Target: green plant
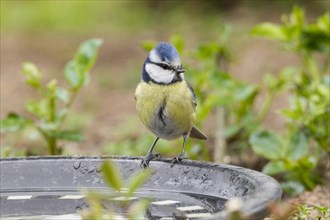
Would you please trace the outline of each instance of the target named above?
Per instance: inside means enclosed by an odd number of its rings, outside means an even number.
[[[313,207],[311,207],[306,204],[302,204],[297,207],[298,209],[296,213],[293,215],[298,219],[296,220],[307,219],[310,217],[311,211],[312,209],[313,211]]]
[[[147,199],[142,199],[135,202],[131,202],[130,199],[142,185],[150,176],[152,174],[152,170],[150,168],[142,170],[136,173],[125,184],[117,167],[110,161],[105,161],[102,165],[103,180],[107,183],[108,187],[115,192],[111,194],[102,193],[94,191],[89,191],[85,192],[87,200],[89,204],[89,208],[81,213],[82,217],[87,220],[90,219],[115,219],[114,207],[119,206],[126,216],[130,219],[143,219],[146,211],[150,203]],[[113,198],[121,198],[120,201]]]
[[[96,60],[97,54],[102,42],[100,39],[92,39],[81,44],[73,60],[69,61],[66,66],[64,72],[66,80],[68,84],[68,88],[60,87],[56,79],[53,79],[44,85],[42,81],[42,73],[33,63],[23,63],[23,73],[26,79],[26,84],[37,91],[40,96],[39,100],[32,99],[27,101],[25,105],[25,110],[30,114],[26,117],[13,112],[9,113],[7,117],[1,120],[1,133],[10,132],[18,132],[28,127],[32,127],[38,131],[44,139],[48,147],[48,153],[51,155],[61,154],[61,149],[58,143],[59,140],[76,141],[83,141],[83,136],[79,131],[73,130],[66,130],[63,128],[65,120],[68,117],[69,111],[78,93],[82,87],[88,83],[89,79],[89,72]]]
[[[270,216],[266,219],[273,220],[280,220],[284,219],[293,220],[306,220],[311,219],[324,220],[329,219],[330,215],[330,211],[329,207],[323,206],[317,206],[305,204],[306,203],[300,204],[294,204],[287,202],[282,202],[280,203],[273,203],[269,205]]]
[[[316,217],[317,219],[322,220],[329,219],[330,217],[330,209],[329,207],[321,206],[314,206],[316,210],[317,209],[319,213]]]
[[[254,151],[258,154],[270,160],[263,170],[266,173],[273,175],[282,173],[288,182],[283,184],[284,188],[294,192],[297,189],[313,189],[316,184],[320,182],[320,175],[315,169],[322,165],[323,158],[328,157],[330,153],[329,119],[330,107],[330,78],[328,74],[329,70],[330,32],[329,28],[330,24],[330,17],[329,12],[318,18],[316,22],[307,24],[305,20],[304,11],[300,8],[294,7],[292,13],[288,16],[282,16],[283,24],[279,25],[271,23],[263,23],[257,26],[252,30],[252,34],[279,42],[285,49],[297,55],[300,60],[300,64],[296,66],[287,67],[282,70],[277,78],[268,74],[266,82],[270,92],[268,96],[272,97],[271,91],[276,91],[275,94],[283,92],[289,93],[289,107],[277,111],[284,117],[286,124],[286,128],[282,133],[278,133],[271,131],[262,130],[255,133],[250,137],[250,143]]]
[[[198,99],[197,118],[200,122],[204,121],[211,116],[213,116],[214,129],[210,135],[213,154],[212,160],[216,162],[224,162],[224,157],[229,154],[234,148],[241,152],[248,147],[247,140],[251,132],[260,126],[262,120],[256,120],[260,117],[254,107],[256,98],[259,93],[259,86],[239,80],[233,77],[228,71],[228,66],[232,59],[232,55],[228,46],[231,30],[230,26],[223,26],[220,30],[217,40],[202,44],[190,53],[194,61],[199,65],[189,65],[187,68],[189,73],[187,76],[195,90]]]
[[[321,206],[311,206],[307,204],[302,204],[297,206],[297,209],[289,219],[292,220],[302,220],[314,218],[320,220],[324,220],[329,219],[330,215],[330,211],[329,207]]]

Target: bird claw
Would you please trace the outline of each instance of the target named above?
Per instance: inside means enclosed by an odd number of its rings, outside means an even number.
[[[175,157],[171,160],[171,167],[172,167],[176,164],[183,160],[183,159],[187,159],[186,158],[184,153],[181,153],[181,154]]]
[[[153,154],[147,154],[145,158],[141,161],[140,167],[144,169],[148,167],[149,166],[149,162],[154,159],[157,158],[159,158],[161,156],[160,153],[157,153]]]

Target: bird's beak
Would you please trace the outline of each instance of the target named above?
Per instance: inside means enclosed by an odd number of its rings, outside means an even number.
[[[184,71],[186,70],[182,68],[178,68],[177,70],[176,68],[176,71],[178,74],[186,72]]]

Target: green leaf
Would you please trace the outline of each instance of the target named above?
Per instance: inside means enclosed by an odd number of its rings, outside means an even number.
[[[330,13],[328,12],[326,13],[322,16],[318,18],[317,23],[316,23],[319,28],[320,29],[324,31],[327,35],[330,35],[330,28],[329,30],[330,24]]]
[[[266,158],[271,160],[280,159],[284,156],[283,153],[283,145],[278,136],[277,136],[273,133],[269,131],[262,130],[262,131],[255,132],[255,133],[251,135],[249,139],[249,143],[250,143],[254,152]]]
[[[56,90],[56,97],[62,101],[62,102],[66,104],[68,103],[70,98],[69,99],[70,94],[69,91],[61,87],[57,87]]]
[[[65,131],[53,132],[52,131],[51,136],[61,140],[73,141],[78,142],[84,141],[84,136],[79,131],[63,130]]]
[[[52,122],[56,120],[56,95],[57,85],[57,81],[56,79],[52,79],[47,85],[47,121]]]
[[[143,183],[147,181],[147,180],[150,176],[152,174],[152,170],[150,168],[148,169],[142,170],[133,176],[130,180],[128,187],[128,193],[131,194],[135,192],[138,188],[140,188]]]
[[[289,181],[282,183],[281,182],[282,189],[286,192],[291,196],[297,195],[300,194],[305,191],[305,189],[304,185],[300,182],[292,180],[293,181]]]
[[[65,107],[61,109],[60,109],[57,114],[57,120],[60,121],[64,119],[67,115],[69,111],[69,109]]]
[[[81,80],[82,85],[88,85],[88,84],[90,81],[90,75],[88,74],[84,74],[82,78],[82,82]]]
[[[59,127],[60,125],[58,121],[52,122],[44,121],[44,120],[39,123],[39,127],[45,132],[51,136],[55,136],[56,135],[55,132]]]
[[[147,41],[143,41],[141,44],[142,48],[146,51],[149,52],[155,47],[157,43],[154,41],[150,40],[145,40]]]
[[[256,95],[258,90],[257,86],[250,84],[242,84],[236,88],[235,95],[235,100],[240,101],[252,101],[253,99]]]
[[[313,24],[309,26],[309,28],[302,31],[300,36],[301,46],[305,48],[306,49],[313,51],[313,50],[318,51],[329,53],[330,49],[330,43],[329,45],[330,38],[329,34],[328,34],[321,29],[317,26]]]
[[[300,29],[298,30],[301,30],[304,25],[305,21],[305,13],[303,9],[297,6],[294,6],[290,15],[290,24]]]
[[[266,23],[262,23],[256,26],[251,30],[251,34],[257,36],[268,38],[274,40],[278,40],[285,41],[287,38],[281,26],[272,23],[264,22]]]
[[[309,142],[308,138],[305,133],[301,130],[300,130],[291,137],[290,141],[286,150],[288,159],[294,160],[298,160],[302,158],[308,154]]]
[[[32,87],[39,89],[41,86],[41,81],[42,75],[38,68],[32,63],[28,62],[22,64],[23,74],[25,75],[27,84],[31,86]]]
[[[275,77],[276,76],[272,76],[274,75],[270,73],[266,73],[263,78],[263,81],[265,85],[266,85],[268,89],[273,90],[276,88],[277,81]]]
[[[46,100],[42,100],[38,102],[39,101],[33,100],[28,100],[25,105],[25,109],[30,113],[40,118],[46,117],[47,113],[47,102]]]
[[[281,173],[287,170],[285,166],[285,163],[282,161],[269,161],[263,168],[262,172],[269,175],[273,175],[276,174]]]
[[[280,114],[288,118],[289,119],[296,120],[300,118],[301,116],[300,112],[296,111],[297,110],[283,109],[279,109],[281,110],[276,111]]]
[[[223,134],[225,138],[230,138],[236,135],[242,128],[243,127],[242,124],[235,124],[225,127],[224,132]]]
[[[288,86],[295,83],[294,82],[294,81],[296,77],[299,73],[297,72],[299,71],[296,67],[288,66],[290,67],[286,67],[281,70],[279,76],[279,81],[277,86],[279,90],[283,89]]]
[[[97,55],[99,49],[102,44],[102,40],[98,39],[92,39],[82,43],[77,52],[73,61],[68,62],[64,70],[66,79],[70,85],[75,91],[78,90],[81,86],[86,85],[89,80],[88,72],[91,69],[95,62]]]
[[[216,43],[214,42],[210,42],[212,43],[208,43],[200,45],[197,49],[194,54],[198,59],[206,61],[210,61],[213,63],[216,54],[219,50],[219,45]]]
[[[305,98],[301,97],[289,97],[289,100],[290,108],[284,109],[280,109],[278,112],[283,115],[287,117],[289,119],[296,120],[300,120],[302,123],[306,118],[306,114],[304,109],[305,109],[307,105],[307,101]],[[308,116],[310,116],[309,114]]]
[[[273,95],[278,93],[284,90],[285,87],[289,84],[293,77],[291,68],[285,68],[281,70],[279,78],[278,75],[276,78],[274,75],[270,73],[266,73],[264,76],[263,81],[265,85],[270,92]],[[290,75],[290,79],[289,77]]]
[[[201,106],[204,106],[201,108],[197,108],[197,115],[200,120],[202,120],[208,116],[208,115],[212,110],[215,105],[218,104],[219,98],[219,96],[215,95],[211,94],[213,95],[209,95]],[[223,100],[225,99],[220,99]]]
[[[123,186],[118,168],[110,161],[105,161],[102,165],[102,167],[104,179],[108,185],[118,191],[120,191],[121,187]]]
[[[80,83],[81,81],[80,77],[75,70],[75,65],[74,61],[70,61],[66,64],[64,72],[66,79],[70,86],[75,89],[80,87]]]
[[[99,49],[103,42],[101,39],[92,39],[87,41],[86,41],[81,44],[75,56],[74,63],[75,67],[75,71],[81,76],[81,79],[83,79],[84,75],[87,74],[94,64],[96,60]]]
[[[51,94],[55,94],[56,92],[57,85],[57,81],[56,79],[52,79],[46,86],[48,90],[50,93]]]
[[[15,113],[9,113],[6,118],[1,119],[0,122],[0,131],[1,133],[8,132],[14,132],[19,131],[23,129],[28,125],[31,124],[31,121]]]
[[[328,86],[321,84],[317,84],[316,87],[316,89],[318,93],[321,97],[325,97],[324,98],[325,103],[329,104],[330,96],[329,89],[330,91],[330,86]]]
[[[319,216],[320,220],[322,216],[325,220],[328,216],[329,219],[330,215],[330,208],[326,206],[314,206],[321,214],[321,216]]]

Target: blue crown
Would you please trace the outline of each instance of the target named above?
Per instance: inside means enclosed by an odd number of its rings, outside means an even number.
[[[173,61],[181,58],[178,52],[174,46],[168,43],[162,42],[160,42],[160,44],[159,42],[155,48],[155,50],[159,56],[162,60],[163,61]]]

